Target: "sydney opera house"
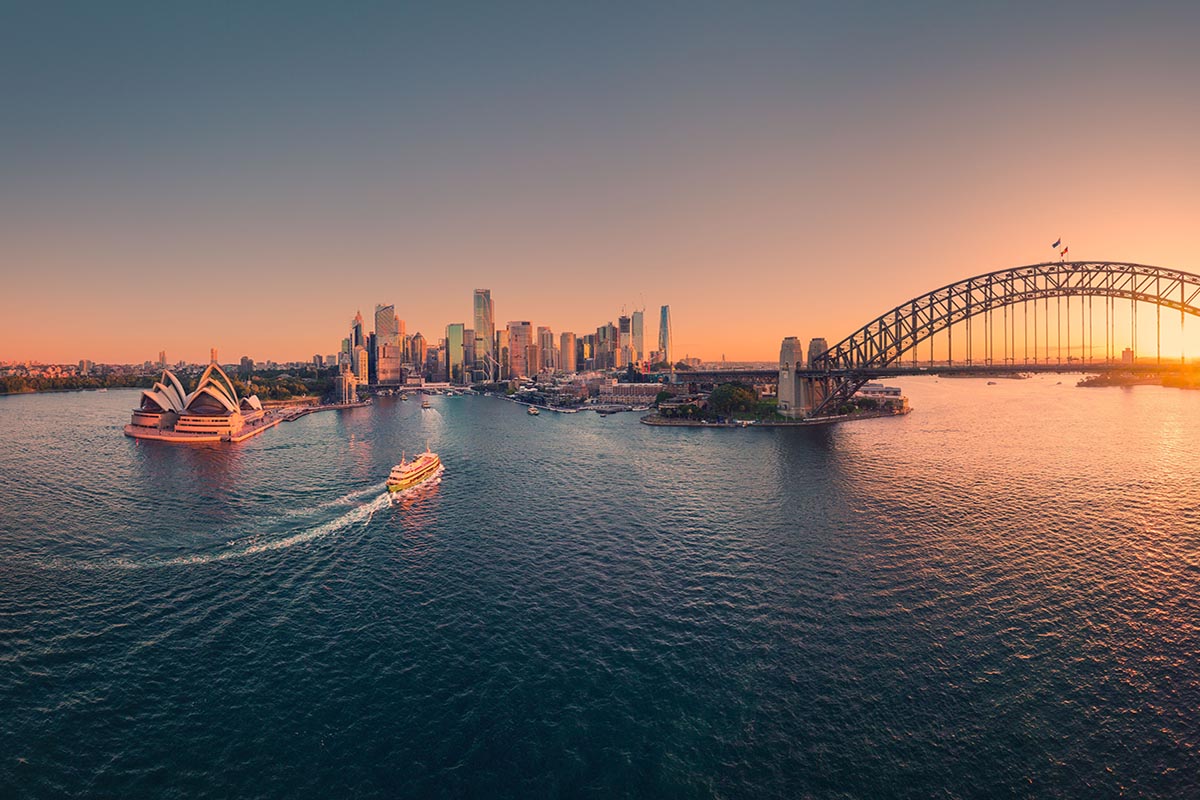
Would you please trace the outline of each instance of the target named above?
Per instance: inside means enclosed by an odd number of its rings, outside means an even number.
[[[131,423],[125,427],[126,436],[174,441],[216,441],[237,437],[248,426],[253,426],[263,418],[265,413],[257,395],[239,399],[231,380],[214,362],[203,372],[194,391],[186,393],[177,377],[169,371],[164,371],[161,381],[142,393],[139,407],[133,410]]]

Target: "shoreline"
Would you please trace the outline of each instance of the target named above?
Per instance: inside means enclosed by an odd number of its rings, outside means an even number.
[[[822,417],[807,420],[781,421],[711,422],[692,420],[669,420],[655,413],[641,417],[640,423],[656,427],[722,428],[769,428],[812,427],[859,420],[901,417],[911,413],[911,409],[899,412],[885,411],[867,411],[853,414]]]

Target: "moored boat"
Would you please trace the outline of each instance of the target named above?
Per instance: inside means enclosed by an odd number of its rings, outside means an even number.
[[[529,406],[527,411],[528,415],[535,416],[540,414],[539,410],[533,406]]]
[[[432,453],[427,447],[427,451],[412,461],[408,461],[402,456],[402,462],[392,468],[387,483],[387,489],[391,492],[403,491],[417,486],[441,475],[444,469],[437,454]]]

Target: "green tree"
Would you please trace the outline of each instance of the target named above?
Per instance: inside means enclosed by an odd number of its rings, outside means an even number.
[[[736,412],[750,412],[755,410],[758,402],[758,397],[752,388],[739,383],[726,383],[717,387],[709,396],[709,412],[721,416],[729,416]]]

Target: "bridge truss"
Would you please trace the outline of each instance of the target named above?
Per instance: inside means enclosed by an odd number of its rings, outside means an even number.
[[[975,319],[981,317],[983,365],[1051,364],[1052,332],[1057,363],[1062,365],[1064,317],[1061,302],[1066,301],[1065,319],[1067,364],[1082,364],[1071,356],[1071,298],[1079,298],[1081,330],[1077,341],[1091,364],[1096,343],[1094,301],[1100,298],[1104,309],[1104,364],[1116,361],[1117,301],[1130,301],[1130,345],[1136,353],[1138,302],[1155,306],[1157,350],[1161,362],[1162,309],[1179,311],[1181,332],[1186,315],[1200,316],[1200,276],[1176,270],[1132,263],[1075,261],[1043,263],[992,272],[950,284],[913,299],[881,315],[813,359],[809,371],[825,386],[813,415],[827,413],[848,399],[876,372],[896,364],[911,353],[915,366],[919,347],[928,341],[932,364],[934,337],[945,332],[949,365],[954,366],[954,335],[957,325],[967,357],[960,363],[968,367],[980,366]],[[994,313],[1002,314],[1001,361],[995,361],[996,339]],[[1024,361],[1018,360],[1018,329]],[[1051,315],[1050,301],[1055,302],[1055,313]]]

